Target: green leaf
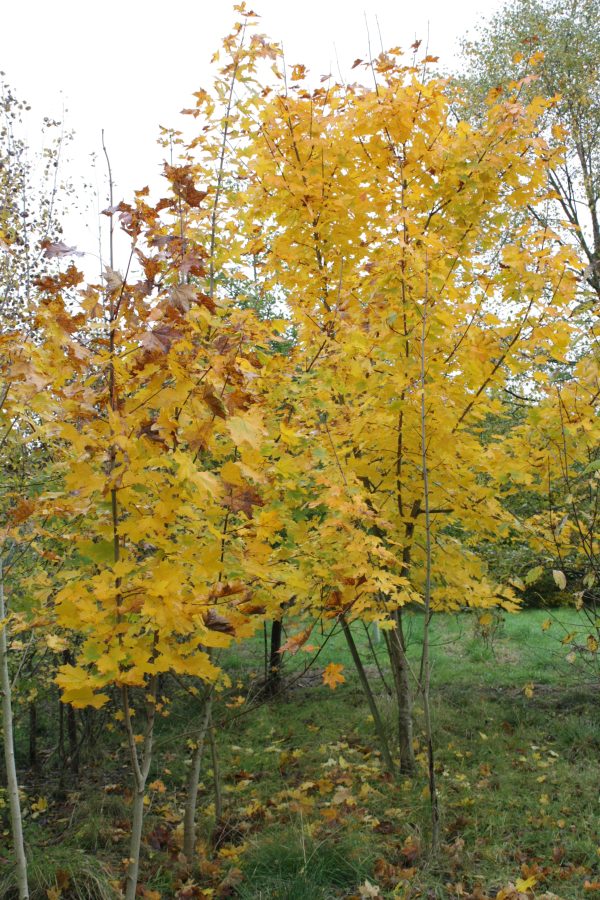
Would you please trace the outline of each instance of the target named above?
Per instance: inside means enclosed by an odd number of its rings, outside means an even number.
[[[88,560],[99,563],[109,563],[114,561],[114,545],[112,540],[90,541],[82,541],[78,546],[78,551],[81,556]]]
[[[543,574],[544,570],[543,566],[538,565],[529,571],[526,575],[524,580],[526,585],[530,585],[536,582]]]
[[[583,474],[590,474],[597,471],[600,471],[600,459],[596,459],[591,462],[587,465],[583,471]]]

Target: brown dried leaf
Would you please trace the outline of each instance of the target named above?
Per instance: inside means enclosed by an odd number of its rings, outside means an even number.
[[[192,303],[197,302],[197,295],[196,291],[192,285],[183,284],[171,287],[169,294],[169,299],[170,303],[173,307],[181,312],[186,313],[190,310]]]
[[[124,284],[122,275],[107,265],[105,268],[104,278],[106,282],[107,288],[110,292],[114,292],[120,290]]]
[[[312,626],[310,626],[306,629],[298,634],[292,636],[283,644],[278,652],[282,654],[287,651],[291,655],[295,655],[301,647],[308,639],[312,631]]]
[[[214,609],[210,609],[203,617],[205,626],[210,630],[232,635],[236,632],[231,623]]]
[[[213,599],[220,598],[233,595],[245,591],[246,587],[244,583],[240,581],[231,581],[229,582],[217,582],[212,588],[209,596]]]
[[[193,166],[171,166],[165,163],[165,174],[171,183],[175,194],[180,197],[189,205],[197,208],[207,195],[207,191],[198,191],[194,185]]]
[[[204,401],[216,417],[224,419],[226,418],[226,412],[225,407],[222,401],[215,393],[213,385],[209,383],[206,383],[203,391],[202,397]]]
[[[30,517],[35,508],[35,502],[28,499],[22,499],[10,512],[10,518],[13,523],[20,524]]]
[[[264,502],[261,496],[255,488],[246,483],[242,486],[228,484],[229,491],[225,500],[225,505],[233,512],[243,512],[249,519],[253,519],[253,506],[263,506]]]
[[[165,353],[168,349],[159,338],[155,335],[153,331],[148,331],[142,335],[140,341],[145,350],[151,353]]]
[[[81,257],[85,255],[83,251],[79,251],[74,247],[69,247],[63,242],[52,242],[47,239],[41,242],[41,246],[44,252],[44,257],[49,258],[61,258],[68,255]]]
[[[248,616],[257,615],[263,616],[266,612],[266,608],[264,605],[256,604],[246,604],[238,606],[238,608],[243,614]]]
[[[68,268],[66,272],[57,274],[56,276],[43,276],[35,280],[34,283],[40,290],[55,294],[60,293],[63,289],[77,286],[83,279],[83,275],[72,263]]]
[[[180,333],[175,329],[167,325],[162,324],[149,331],[145,332],[140,339],[142,345],[149,353],[166,353],[174,342],[180,337]]]

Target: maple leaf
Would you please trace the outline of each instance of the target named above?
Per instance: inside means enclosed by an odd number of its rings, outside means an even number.
[[[60,258],[68,255],[75,256],[82,256],[86,255],[82,251],[78,251],[75,247],[69,247],[63,242],[52,242],[48,240],[43,240],[40,245],[44,252],[44,257],[49,258]]]
[[[291,655],[295,655],[307,640],[312,632],[313,626],[309,626],[308,628],[289,638],[283,643],[278,652],[282,654],[287,651]]]
[[[190,276],[203,277],[206,273],[204,262],[206,254],[202,247],[193,247],[195,248],[186,249],[181,258],[179,265],[179,273],[185,277]],[[216,305],[212,299],[201,291],[195,290],[195,301],[210,309],[211,313],[216,311]]]
[[[193,303],[197,302],[197,294],[195,288],[191,285],[184,284],[171,287],[169,293],[169,299],[172,307],[180,311],[185,313],[189,311]]]
[[[564,590],[567,584],[567,580],[565,574],[560,570],[553,570],[552,574],[554,580],[556,584],[560,590]]]
[[[218,582],[210,589],[210,596],[212,599],[225,597],[237,594],[245,590],[245,584],[241,581],[230,581],[226,582]]]
[[[108,291],[113,292],[119,291],[122,287],[124,282],[122,274],[107,265],[105,268],[104,277]]]
[[[305,66],[301,64],[297,64],[292,67],[291,80],[294,81],[298,81],[304,79],[307,73],[307,70]]]
[[[400,851],[401,855],[410,863],[414,862],[421,854],[421,845],[418,839],[410,836],[405,839],[404,843]]]
[[[517,891],[525,893],[535,886],[538,880],[535,876],[531,876],[525,879],[518,878],[515,885]]]
[[[158,779],[148,784],[148,789],[151,790],[156,791],[159,793],[165,793],[166,787],[163,781]]]
[[[58,274],[54,276],[45,275],[35,279],[34,284],[41,290],[53,294],[57,294],[63,289],[77,286],[83,279],[83,275],[72,263],[68,268],[66,272]]]
[[[322,679],[324,684],[330,687],[330,689],[335,690],[338,685],[345,682],[345,677],[341,673],[345,666],[341,664],[330,663],[325,669],[322,674]]]
[[[247,443],[257,449],[260,447],[261,439],[261,430],[257,423],[251,421],[247,418],[236,416],[232,416],[227,421],[227,428],[237,446]]]
[[[63,637],[56,635],[50,635],[52,634],[46,636],[45,640],[48,648],[55,652],[62,652],[68,648],[68,643]]]
[[[164,169],[166,177],[171,181],[175,194],[183,199],[186,203],[192,207],[198,207],[207,195],[207,191],[200,191],[195,187],[193,170],[192,166],[172,166],[165,164]]]
[[[60,666],[59,673],[56,677],[56,682],[62,690],[62,700],[76,708],[84,708],[88,706],[100,709],[109,699],[109,695],[93,691],[95,686],[88,681],[86,672],[69,665]]]
[[[14,508],[11,509],[9,514],[12,522],[16,524],[20,524],[29,518],[35,509],[36,505],[34,501],[27,499],[21,499]]]
[[[212,384],[206,383],[203,390],[202,395],[203,400],[211,410],[215,416],[224,419],[227,417],[226,409],[221,398],[216,395],[215,390]]]
[[[210,630],[231,635],[235,633],[235,630],[233,626],[225,617],[221,615],[214,609],[211,609],[203,615],[203,620],[206,627]]]
[[[230,485],[235,485],[242,486],[246,483],[238,465],[232,461],[228,461],[222,468],[220,473],[223,481]]]
[[[140,339],[141,345],[150,353],[155,353],[164,354],[168,352],[171,346],[182,335],[175,328],[163,324],[156,327],[149,331],[143,333]]]
[[[42,796],[40,796],[37,801],[33,802],[31,806],[32,811],[40,813],[45,812],[48,808],[48,802],[46,798]]]
[[[253,506],[263,507],[264,501],[259,492],[249,484],[245,483],[241,486],[235,485],[230,485],[229,490],[224,501],[225,505],[233,512],[244,512],[249,519],[253,519]]]
[[[364,883],[359,886],[360,896],[360,900],[370,900],[370,898],[374,898],[374,900],[381,897],[379,886],[373,885],[367,878]]]

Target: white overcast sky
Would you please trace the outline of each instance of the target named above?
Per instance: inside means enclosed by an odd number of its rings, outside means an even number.
[[[156,182],[163,153],[156,143],[159,125],[178,128],[181,108],[193,105],[192,93],[211,82],[210,58],[237,17],[229,0],[100,0],[4,0],[0,22],[0,67],[8,84],[34,107],[26,134],[32,149],[39,145],[38,125],[44,115],[61,118],[64,105],[67,126],[77,134],[70,150],[69,173],[78,182],[87,177],[105,193],[103,168],[95,173],[90,164],[91,154],[101,152],[100,133],[104,127],[117,188],[116,200],[130,196],[134,189]],[[429,52],[440,57],[440,65],[450,69],[455,61],[459,39],[500,6],[502,0],[376,0],[368,5],[364,0],[254,0],[246,5],[261,15],[259,30],[283,44],[288,62],[302,62],[317,76],[340,68],[346,76],[355,58],[367,55],[366,13],[373,47],[379,49],[378,23],[384,46],[408,48],[415,38],[429,39]],[[65,233],[65,240],[95,252],[93,231],[68,223],[78,234]]]

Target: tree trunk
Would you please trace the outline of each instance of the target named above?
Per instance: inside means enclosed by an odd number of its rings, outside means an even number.
[[[132,817],[129,858],[126,881],[126,900],[135,900],[136,896],[139,871],[140,856],[144,814],[145,780],[138,784],[136,779],[136,785],[133,796]]]
[[[67,727],[69,746],[69,764],[71,772],[75,775],[78,775],[79,765],[79,749],[77,739],[77,726],[75,709],[69,704],[67,707]]]
[[[8,665],[8,653],[6,615],[2,561],[0,553],[0,691],[2,698],[3,741],[13,840],[15,851],[19,900],[28,900],[29,894],[26,857],[24,843],[18,783],[14,750],[14,744],[11,687]]]
[[[430,705],[430,684],[431,668],[429,652],[430,644],[430,628],[432,612],[432,553],[431,518],[429,488],[429,470],[427,456],[426,376],[425,352],[428,293],[428,270],[426,266],[425,281],[425,298],[423,306],[421,340],[421,446],[422,468],[426,529],[426,572],[424,598],[425,619],[424,624],[420,686],[423,700],[428,761],[431,821],[432,832],[431,841],[432,856],[439,854],[441,833],[439,798],[436,779],[432,721]]]
[[[64,705],[61,701],[59,693],[58,704],[59,734],[58,739],[58,750],[61,772],[60,779],[62,783],[62,774],[64,767],[65,758],[64,743]]]
[[[33,769],[37,768],[37,764],[38,760],[37,755],[37,705],[34,699],[29,704],[29,766]]]
[[[281,682],[281,662],[282,660],[280,651],[282,643],[282,638],[283,630],[282,619],[273,620],[271,628],[270,645],[269,665],[266,684],[266,692],[272,695],[279,691]]]
[[[73,774],[77,775],[79,766],[78,764],[79,750],[77,738],[77,726],[75,710],[70,704],[66,704],[66,714],[67,734],[69,751],[68,754],[68,767]],[[63,662],[67,665],[73,665],[75,660],[71,650],[69,649],[63,651]]]
[[[390,751],[384,725],[377,706],[374,695],[349,626],[344,616],[339,618],[360,680],[372,714],[376,731],[379,739],[382,757],[387,768],[392,777],[396,777],[396,769]]]
[[[396,695],[398,722],[398,732],[400,767],[400,772],[406,774],[414,773],[416,766],[413,743],[413,732],[412,709],[413,705],[410,681],[410,674],[402,625],[401,611],[397,610],[394,614],[396,629],[386,634],[386,638]]]
[[[196,837],[196,814],[198,787],[206,736],[210,722],[213,698],[213,692],[211,688],[205,702],[202,720],[195,738],[195,746],[192,757],[190,769],[188,773],[184,819],[183,853],[190,864],[194,861]]]
[[[213,724],[209,723],[209,729],[208,733],[211,753],[211,759],[213,770],[214,796],[215,798],[215,821],[217,827],[222,819],[223,812],[222,791],[221,786],[220,771],[217,748]]]
[[[134,778],[134,787],[132,817],[132,827],[130,840],[129,859],[126,878],[125,900],[136,900],[137,885],[138,881],[144,811],[144,802],[147,779],[152,759],[153,735],[156,704],[157,679],[154,675],[148,690],[149,699],[146,703],[146,726],[140,755],[139,756],[131,718],[129,691],[125,685],[122,690],[122,702],[125,726]]]

